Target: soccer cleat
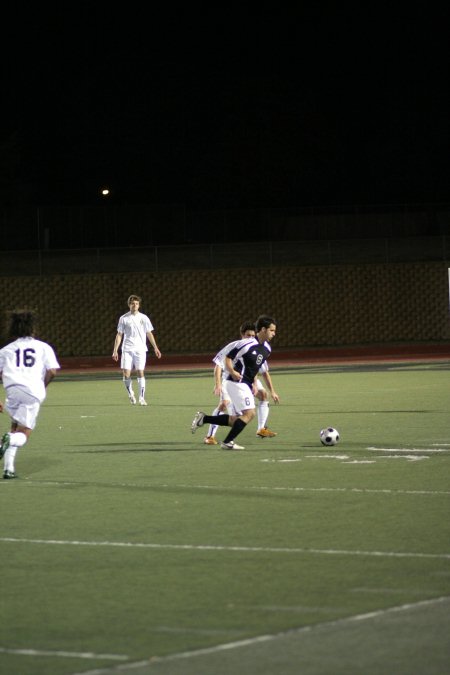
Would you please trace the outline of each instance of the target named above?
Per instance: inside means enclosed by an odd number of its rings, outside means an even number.
[[[218,443],[214,436],[208,436],[204,438],[204,444],[211,445],[217,445]]]
[[[9,447],[10,443],[10,435],[7,431],[7,433],[5,433],[1,439],[0,446],[0,459],[1,459],[6,451]]]
[[[241,450],[245,449],[245,447],[239,445],[232,441],[231,441],[227,443],[221,442],[220,445],[223,449],[230,450]]]
[[[195,416],[192,422],[191,427],[191,432],[194,433],[196,432],[197,428],[203,425],[203,420],[205,416],[205,413],[198,411]]]
[[[256,435],[262,438],[276,437],[277,433],[270,430],[266,427],[263,427],[257,431]]]
[[[140,397],[139,400],[139,404],[142,406],[146,406],[148,405],[144,398],[145,397]]]
[[[13,479],[17,478],[17,476],[14,472],[7,470],[6,469],[3,473],[3,479]]]
[[[136,404],[136,398],[133,392],[129,394],[129,399],[131,404],[134,405]]]

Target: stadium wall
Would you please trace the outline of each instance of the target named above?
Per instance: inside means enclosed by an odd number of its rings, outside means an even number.
[[[60,356],[103,356],[111,354],[119,316],[127,311],[126,299],[131,293],[143,296],[142,310],[150,316],[159,346],[164,353],[213,353],[227,342],[237,338],[240,322],[265,313],[275,316],[278,323],[276,347],[286,349],[310,346],[336,346],[387,343],[443,341],[450,339],[448,270],[445,262],[429,263],[350,265],[256,269],[164,271],[153,273],[0,277],[2,312],[19,306],[37,309],[40,317],[40,337],[54,345]]]

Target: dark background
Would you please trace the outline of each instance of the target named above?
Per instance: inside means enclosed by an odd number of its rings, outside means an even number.
[[[313,3],[296,8],[256,6],[169,6],[164,10],[132,3],[122,6],[83,2],[62,7],[17,9],[3,25],[3,121],[0,140],[0,195],[3,208],[27,205],[95,205],[101,203],[100,189],[106,185],[111,191],[109,201],[117,205],[150,204],[180,204],[189,210],[351,206],[355,205],[442,203],[449,202],[449,49],[447,9],[431,4],[413,3],[404,8],[381,4]]]

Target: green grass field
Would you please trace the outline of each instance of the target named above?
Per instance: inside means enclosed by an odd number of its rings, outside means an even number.
[[[1,482],[1,535],[0,672],[6,675],[54,675],[116,673],[184,675],[347,675],[351,674],[440,675],[450,672],[450,413],[449,361],[352,367],[314,366],[270,371],[282,403],[272,407],[268,425],[280,434],[274,439],[257,439],[255,421],[238,438],[246,450],[235,453],[204,445],[202,429],[192,436],[189,426],[196,410],[213,411],[212,372],[147,375],[148,408],[129,405],[119,374],[84,378],[60,375],[50,387],[31,441],[18,452],[16,468],[21,479]],[[321,446],[318,431],[328,424],[339,428],[342,441],[332,449]],[[0,432],[10,429],[7,415],[0,416]]]

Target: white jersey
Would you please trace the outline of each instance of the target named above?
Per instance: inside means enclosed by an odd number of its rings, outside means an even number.
[[[226,369],[225,358],[229,351],[238,343],[243,341],[241,338],[240,340],[236,340],[228,344],[219,351],[213,359],[213,363],[218,366],[222,369],[222,380],[225,382],[228,376],[228,372]],[[263,373],[268,372],[269,368],[267,361],[262,364],[259,373]],[[252,338],[245,338],[250,340],[254,338]]]
[[[20,386],[41,403],[46,397],[45,377],[47,370],[60,368],[53,348],[44,342],[31,337],[22,337],[0,349],[0,371],[2,375],[3,385],[5,389],[14,385]]]
[[[225,363],[225,357],[228,352],[239,340],[236,340],[228,344],[220,350],[212,360],[214,364],[220,367],[222,371],[222,381],[225,381],[228,374]]]
[[[148,351],[147,344],[147,333],[153,331],[153,326],[150,320],[146,315],[139,312],[135,314],[128,312],[119,318],[117,332],[123,334],[123,338],[122,351],[130,351],[137,352]]]

